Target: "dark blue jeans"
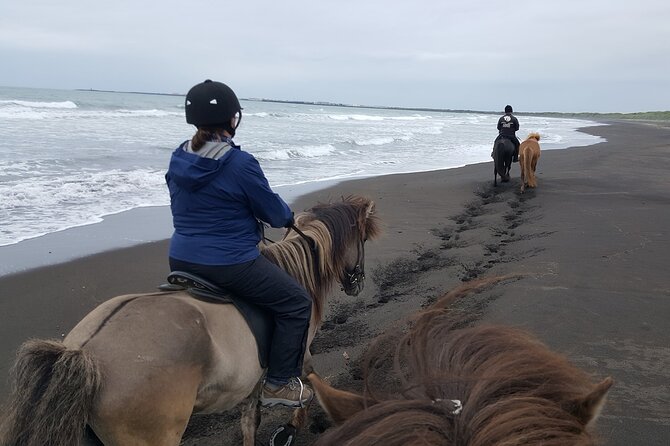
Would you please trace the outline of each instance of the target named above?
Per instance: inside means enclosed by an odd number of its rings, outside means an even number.
[[[253,261],[235,265],[207,265],[195,264],[170,258],[170,267],[172,271],[182,271],[195,274],[269,311],[274,315],[275,325],[268,366],[267,378],[269,382],[276,384],[285,384],[289,378],[301,375],[312,305],[312,300],[304,288],[293,277],[261,255]]]

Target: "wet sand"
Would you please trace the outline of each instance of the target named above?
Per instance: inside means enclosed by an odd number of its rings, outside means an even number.
[[[504,282],[473,297],[481,320],[524,327],[597,378],[612,376],[616,381],[597,427],[605,445],[664,445],[670,443],[670,277],[668,270],[670,203],[670,128],[667,124],[616,122],[583,130],[607,138],[607,142],[588,147],[543,152],[538,165],[538,188],[520,195],[518,164],[512,167],[512,181],[494,188],[492,162],[450,170],[388,176],[350,181],[300,197],[293,205],[295,212],[352,193],[373,197],[385,226],[384,238],[368,243],[366,253],[367,288],[356,299],[335,291],[322,329],[312,347],[316,369],[337,386],[359,390],[361,383],[356,361],[370,339],[461,282],[479,277],[515,273],[526,274],[522,280]],[[0,278],[0,400],[8,391],[7,372],[18,344],[31,337],[60,337],[97,304],[115,295],[153,290],[168,274],[166,240],[108,252]],[[192,417],[183,445],[240,445],[240,433],[236,412],[228,414]],[[266,444],[271,431],[289,418],[289,410],[264,410],[258,439]],[[308,426],[300,435],[296,444],[308,445],[330,424],[315,406]]]

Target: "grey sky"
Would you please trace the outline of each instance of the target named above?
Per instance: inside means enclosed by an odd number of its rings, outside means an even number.
[[[397,0],[263,0],[212,1],[134,0],[0,0],[0,85],[57,88],[84,88],[181,93],[207,77],[228,83],[240,96],[375,105],[412,106],[458,109],[500,110],[509,102],[519,111],[645,111],[670,109],[670,0],[564,0],[559,2],[536,0],[497,1]]]

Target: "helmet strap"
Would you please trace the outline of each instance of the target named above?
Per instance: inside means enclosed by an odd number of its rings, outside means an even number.
[[[242,118],[242,114],[241,110],[237,112],[238,116],[237,122],[236,123],[234,127],[229,123],[226,123],[223,127],[230,135],[231,138],[235,136],[236,130],[239,126]],[[232,122],[232,117],[231,120]]]
[[[227,124],[223,126],[223,129],[230,135],[229,137],[231,138],[235,136],[235,130],[237,130],[230,125],[231,124]]]

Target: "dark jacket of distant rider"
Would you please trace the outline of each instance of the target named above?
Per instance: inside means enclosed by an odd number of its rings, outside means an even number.
[[[510,139],[516,139],[516,133],[519,129],[519,122],[517,118],[512,114],[513,110],[511,106],[507,105],[505,108],[505,114],[499,118],[497,125],[498,130],[500,135],[508,137]]]
[[[513,142],[514,145],[513,162],[517,162],[520,142],[516,136],[516,133],[519,129],[519,121],[513,114],[513,109],[511,105],[506,105],[504,110],[505,114],[498,119],[497,127],[499,134],[495,141],[502,137],[506,138]]]

